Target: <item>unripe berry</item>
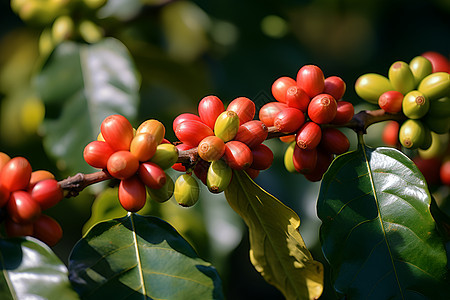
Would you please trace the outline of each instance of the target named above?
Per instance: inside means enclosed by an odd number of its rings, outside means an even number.
[[[398,122],[394,121],[388,121],[383,129],[382,138],[383,142],[387,145],[389,146],[396,147],[399,143],[398,135],[400,126]]]
[[[249,121],[253,120],[254,116],[255,116],[256,108],[254,102],[249,99],[245,97],[239,97],[235,99],[227,106],[227,111],[233,111],[238,115],[240,123],[239,124],[241,125]]]
[[[166,175],[166,183],[159,189],[153,189],[147,188],[147,192],[151,199],[157,202],[161,203],[165,202],[171,198],[174,192],[174,183],[171,177],[167,174]]]
[[[280,77],[274,81],[271,88],[272,94],[277,101],[285,103],[286,101],[285,97],[286,95],[286,91],[292,86],[296,86],[297,82],[292,78],[288,77]]]
[[[163,141],[165,134],[165,128],[163,124],[159,121],[154,119],[149,119],[140,124],[139,126],[136,130],[135,135],[137,135],[145,133],[153,135],[157,145],[161,143]]]
[[[84,148],[83,155],[85,161],[91,166],[95,168],[105,169],[107,165],[107,162],[110,156],[115,152],[109,144],[103,141],[92,141]]]
[[[399,134],[399,138],[400,142],[405,148],[414,149],[421,147],[424,142],[425,136],[425,129],[421,121],[418,120],[408,119],[400,126]]]
[[[450,130],[450,117],[435,117],[431,115],[426,115],[421,121],[425,124],[427,128],[436,133],[440,134],[444,134],[449,132]]]
[[[388,91],[379,96],[378,103],[378,104],[380,108],[384,110],[385,112],[394,114],[400,112],[401,112],[402,108],[403,94],[397,91]]]
[[[253,158],[253,161],[250,167],[250,168],[258,170],[265,170],[269,168],[271,166],[274,159],[274,156],[272,151],[269,147],[264,144],[260,144],[251,149],[252,154]]]
[[[213,129],[217,118],[225,109],[222,101],[218,97],[214,96],[206,96],[199,102],[198,106],[198,110],[199,116],[202,122],[207,125],[211,129]]]
[[[308,107],[308,115],[311,120],[316,123],[321,124],[326,124],[331,122],[335,118],[337,111],[337,103],[334,98],[330,95],[326,94],[319,94],[312,99]]]
[[[50,247],[52,247],[58,243],[61,239],[63,235],[63,231],[60,225],[56,220],[49,216],[45,215],[41,215],[33,224],[33,237],[38,239],[45,243]]]
[[[121,179],[125,179],[130,177],[136,173],[139,167],[139,162],[137,158],[132,154],[128,151],[118,151],[113,153],[108,160],[107,165],[107,169],[110,175],[116,178]]]
[[[199,144],[201,140],[208,136],[214,135],[213,130],[204,123],[196,121],[185,121],[177,126],[176,131],[175,129],[175,134],[179,140],[183,143],[188,145],[192,147],[195,147]]]
[[[416,56],[410,61],[409,66],[414,77],[415,81],[415,87],[419,84],[421,80],[427,76],[432,73],[432,65],[430,61],[424,57],[422,56]]]
[[[220,138],[216,136],[208,136],[201,141],[198,146],[198,155],[204,160],[208,162],[215,161],[221,158],[223,155],[225,151],[225,145],[224,141]]]
[[[130,151],[138,160],[142,162],[147,161],[152,158],[156,151],[158,144],[156,140],[154,135],[149,133],[141,133],[136,135],[135,136],[130,145]]]
[[[5,164],[0,173],[0,184],[11,192],[19,190],[23,190],[27,188],[29,181],[31,177],[32,169],[30,164],[26,158],[22,157],[14,157]]]
[[[33,233],[33,223],[17,223],[12,220],[9,218],[7,218],[4,224],[6,233],[8,237],[10,237],[31,236]]]
[[[197,180],[193,176],[189,174],[183,174],[178,177],[175,183],[174,188],[174,197],[178,204],[184,207],[190,207],[194,205],[198,201],[199,195],[199,188]]]
[[[232,140],[236,136],[240,123],[238,115],[233,111],[225,111],[219,115],[216,120],[214,127],[214,134],[225,142]]]
[[[11,193],[11,195],[6,206],[9,215],[12,220],[17,223],[28,223],[33,222],[39,217],[41,213],[41,209],[38,203],[32,199],[31,195],[27,192],[23,191],[16,191]]]
[[[430,116],[441,118],[450,116],[450,96],[446,96],[435,100],[431,102],[430,103],[428,114]]]
[[[317,151],[315,148],[311,150],[304,150],[297,146],[295,146],[293,153],[293,164],[296,171],[302,174],[307,174],[313,172],[316,166],[317,160]]]
[[[287,171],[292,173],[296,172],[296,170],[293,161],[293,156],[294,148],[296,147],[296,143],[295,142],[291,142],[287,148],[284,155],[284,165]]]
[[[156,149],[155,153],[150,160],[150,162],[152,162],[158,165],[164,170],[169,168],[175,164],[178,159],[178,149],[175,145],[168,143],[163,143],[159,145],[158,145]]]
[[[437,72],[429,75],[424,78],[419,84],[417,90],[424,94],[429,101],[433,101],[446,96],[450,95],[450,74],[445,72]]]
[[[216,160],[211,163],[208,170],[207,174],[207,178],[206,180],[209,191],[213,193],[220,193],[224,191],[228,186],[231,180],[232,176],[232,170],[229,165],[222,160]]]
[[[166,175],[163,169],[156,164],[149,162],[145,162],[140,164],[139,169],[139,177],[144,184],[148,187],[152,189],[160,189],[166,182]]]
[[[274,121],[274,125],[279,132],[296,132],[305,121],[305,117],[303,112],[298,109],[289,107],[284,109],[275,117]]]
[[[199,116],[196,115],[191,113],[184,113],[179,115],[174,119],[173,124],[173,129],[174,133],[177,127],[177,126],[183,122],[188,121],[198,121],[202,122]]]
[[[358,96],[370,103],[377,104],[379,98],[383,93],[394,89],[388,78],[378,74],[372,73],[368,73],[363,75],[358,78],[355,84],[355,90]]]
[[[340,101],[338,102],[337,103],[337,109],[336,114],[334,118],[331,123],[334,124],[338,125],[342,125],[347,123],[353,118],[354,114],[354,108],[352,103],[345,101]]]
[[[394,89],[398,91],[404,95],[415,88],[415,79],[408,64],[402,61],[398,61],[393,63],[389,69],[388,73],[388,77]]]
[[[322,131],[322,135],[319,147],[329,153],[338,155],[346,152],[349,150],[350,144],[348,139],[346,135],[339,130],[335,128],[324,128]]]
[[[426,115],[430,106],[430,102],[424,95],[424,94],[416,90],[411,91],[404,96],[402,103],[402,110],[405,116],[411,119],[419,119]]]
[[[289,87],[286,92],[285,99],[285,103],[286,103],[288,107],[296,108],[302,111],[303,112],[307,112],[308,104],[309,106],[310,99],[306,92],[299,87],[295,85],[290,87]]]
[[[260,110],[259,111],[259,120],[263,122],[267,127],[270,127],[274,125],[274,119],[277,115],[280,112],[288,106],[284,103],[276,102],[269,102],[262,106]]]
[[[268,134],[268,129],[266,125],[262,121],[258,120],[253,120],[240,125],[237,133],[234,140],[242,142],[250,148],[254,148],[253,147],[260,144],[267,138]]]
[[[55,179],[46,179],[36,183],[30,193],[32,198],[41,206],[41,210],[45,210],[55,205],[61,201],[63,197],[63,191],[58,183]]]
[[[110,147],[116,151],[125,150],[129,150],[130,144],[132,139],[134,135],[132,126],[128,119],[121,115],[111,115],[104,119],[101,125],[101,133],[104,140],[108,143]]]
[[[123,180],[122,179],[119,185],[119,190],[118,195],[120,203],[125,210],[132,212],[136,212],[143,208],[146,202],[146,189],[144,183],[137,176],[133,176]]]
[[[340,77],[336,76],[331,76],[324,79],[324,88],[323,93],[330,94],[337,101],[341,99],[345,93],[346,89],[346,85],[344,80]]]
[[[296,142],[299,148],[306,150],[311,150],[317,147],[321,139],[322,131],[319,125],[313,122],[305,122],[307,123],[303,124],[297,132],[296,137]]]
[[[322,70],[318,66],[312,65],[305,65],[298,71],[297,76],[297,85],[304,90],[309,97],[312,98],[319,94],[323,92],[324,88],[324,76]]]
[[[226,147],[224,155],[224,159],[227,164],[233,169],[238,170],[242,170],[247,168],[251,166],[253,159],[252,153],[249,147],[243,143],[238,141],[230,141],[225,144]]]

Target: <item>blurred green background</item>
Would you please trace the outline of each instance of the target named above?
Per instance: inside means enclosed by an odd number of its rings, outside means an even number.
[[[450,52],[450,1],[387,0],[243,1],[227,0],[205,1],[131,0],[87,1],[83,6],[76,1],[60,0],[17,0],[12,3],[22,7],[13,11],[8,0],[0,2],[0,150],[12,156],[26,156],[34,168],[51,170],[59,180],[88,169],[85,164],[73,165],[44,146],[45,122],[59,116],[67,99],[60,99],[57,106],[41,100],[42,91],[35,87],[35,79],[53,48],[64,39],[86,44],[94,43],[105,37],[114,37],[125,45],[139,75],[140,85],[138,99],[132,119],[135,126],[148,118],[155,118],[166,124],[166,137],[173,141],[172,121],[179,113],[196,111],[198,101],[206,95],[215,94],[226,104],[238,96],[250,97],[258,107],[273,100],[270,92],[271,84],[280,76],[295,77],[299,68],[306,64],[315,64],[322,68],[325,76],[338,75],[348,84],[344,99],[353,103],[357,111],[371,106],[361,105],[353,89],[354,83],[361,74],[372,72],[387,75],[388,68],[396,60],[410,61],[413,57],[431,49],[448,56]],[[248,242],[246,230],[239,218],[229,209],[223,195],[215,196],[203,191],[198,205],[191,209],[159,207],[149,209],[168,221],[192,242],[203,258],[212,262],[220,271],[228,299],[282,299],[281,294],[265,282],[251,265],[248,256]],[[286,173],[282,162],[285,145],[276,140],[266,142],[274,150],[275,160],[272,168],[261,173],[257,180],[260,185],[298,213],[302,221],[300,230],[314,257],[325,263],[318,242],[319,223],[314,210],[319,184],[307,182],[302,176]],[[47,212],[61,223],[65,232],[64,239],[53,249],[66,264],[70,250],[82,234],[83,226],[90,218],[92,202],[108,184],[98,184],[75,198],[67,199]],[[77,28],[77,33],[67,34],[52,28],[57,14],[69,16]],[[368,140],[374,145],[380,142],[380,130],[375,127],[369,131]],[[36,13],[30,7],[22,8],[27,2],[41,2],[48,5]],[[327,284],[322,299],[336,299],[326,276]],[[50,5],[67,5],[63,13],[52,13]],[[85,144],[72,144],[72,151],[81,155]],[[102,197],[112,201],[115,193]],[[92,132],[85,132],[91,140],[95,138]]]

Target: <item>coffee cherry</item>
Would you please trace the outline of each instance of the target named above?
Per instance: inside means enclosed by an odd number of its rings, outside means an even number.
[[[301,67],[297,74],[297,84],[300,88],[304,90],[309,97],[312,98],[319,94],[323,92],[324,88],[324,76],[322,70],[318,66],[312,65],[306,65]]]
[[[311,120],[316,123],[321,124],[326,124],[331,122],[335,118],[337,111],[337,103],[334,98],[330,95],[326,94],[321,94],[314,97],[311,101],[308,107],[308,115]]]
[[[322,131],[321,141],[320,142],[319,147],[325,151],[332,154],[338,154],[336,155],[342,154],[348,151],[350,146],[349,140],[346,135],[339,130],[335,128],[324,128]]]
[[[287,171],[292,173],[296,172],[296,170],[293,161],[293,154],[296,144],[295,142],[291,142],[287,148],[284,155],[284,165]]]
[[[279,77],[272,85],[272,89],[271,87],[272,94],[277,101],[284,103],[286,102],[285,95],[286,97],[286,91],[292,86],[296,86],[297,82],[292,78],[288,77]]]
[[[428,115],[431,116],[440,118],[441,117],[446,117],[450,116],[450,96],[446,96],[435,100],[431,102],[430,101],[430,106],[428,111]]]
[[[399,131],[400,126],[398,122],[394,121],[388,121],[383,129],[382,138],[383,142],[387,145],[390,146],[395,147],[398,145],[399,141],[398,137]]]
[[[39,217],[41,213],[41,209],[39,205],[36,201],[32,199],[31,195],[27,192],[23,191],[13,191],[6,205],[9,216],[12,220],[17,223],[31,223],[35,221]]]
[[[175,145],[168,143],[163,143],[159,145],[158,145],[156,149],[155,153],[149,161],[158,165],[164,170],[168,169],[169,168],[175,164],[178,159],[179,154],[178,153],[178,149]]]
[[[49,216],[45,215],[41,215],[33,224],[33,234],[32,236],[40,240],[46,244],[51,247],[55,246],[61,239],[63,235],[63,231],[60,225],[56,220]]]
[[[63,191],[58,183],[55,179],[46,179],[36,183],[32,189],[30,193],[33,200],[37,202],[41,206],[41,210],[45,210],[55,205],[61,201],[63,197]]]
[[[238,141],[230,141],[225,143],[226,149],[225,147],[224,159],[227,164],[233,169],[238,170],[242,170],[247,168],[251,166],[253,159],[252,153],[249,147],[243,143]]]
[[[431,144],[429,148],[425,150],[423,150],[419,149],[419,156],[424,159],[436,158],[440,158],[444,155],[448,145],[450,136],[447,132],[447,134],[438,134],[434,132],[431,132]]]
[[[445,72],[437,72],[429,75],[424,78],[419,84],[417,90],[424,94],[429,101],[433,101],[446,96],[450,95],[450,74]]]
[[[415,81],[415,87],[416,85],[417,87],[421,80],[427,76],[432,73],[432,65],[430,61],[424,57],[422,56],[416,56],[410,61],[409,66],[414,77]]]
[[[260,172],[260,170],[256,170],[251,168],[248,168],[243,171],[253,180],[257,178]]]
[[[438,72],[450,72],[450,63],[447,57],[437,52],[433,51],[427,51],[421,55],[430,61],[432,66],[432,71],[433,73]]]
[[[307,112],[307,110],[310,100],[310,98],[303,89],[295,85],[290,87],[289,87],[286,92],[285,99],[285,103],[286,103],[288,107],[296,108],[302,111],[303,112]]]
[[[184,207],[190,207],[194,205],[198,201],[199,195],[199,188],[198,183],[192,175],[188,174],[183,174],[179,176],[175,182],[174,189],[174,197],[178,204]]]
[[[23,190],[27,188],[29,181],[31,177],[32,169],[30,164],[26,158],[22,157],[14,157],[5,164],[0,173],[0,184],[11,192],[19,190]]]
[[[439,172],[441,165],[441,160],[436,158],[425,159],[416,156],[413,160],[414,163],[420,171],[424,177],[428,185],[434,185],[439,184],[440,180]]]
[[[432,143],[432,139],[431,130],[426,126],[424,126],[424,140],[422,144],[422,145],[419,146],[419,150],[426,150],[430,147]]]
[[[277,115],[280,112],[288,106],[285,103],[275,102],[270,102],[263,105],[259,111],[259,120],[263,122],[267,127],[271,127],[274,123],[274,119]]]
[[[140,164],[139,168],[139,172],[138,174],[141,181],[148,187],[152,189],[158,189],[162,187],[166,182],[166,174],[162,168],[156,164],[149,162],[145,162]]]
[[[201,159],[199,160],[198,160],[194,167],[193,171],[197,178],[205,185],[207,185],[207,175],[209,167],[211,163]]]
[[[399,134],[399,138],[400,142],[405,148],[414,149],[421,147],[424,142],[425,136],[425,129],[421,121],[418,120],[408,119],[400,126]]]
[[[103,141],[92,141],[84,148],[83,155],[85,161],[91,166],[95,168],[105,169],[107,165],[107,162],[110,156],[115,152],[109,144]]]
[[[296,138],[295,134],[291,135],[288,135],[279,137],[279,140],[284,143],[289,143],[294,142]]]
[[[331,76],[324,79],[324,88],[323,93],[328,94],[330,94],[337,101],[341,99],[345,93],[346,89],[346,85],[344,81],[341,77],[335,76]]]
[[[250,167],[250,168],[258,170],[265,170],[269,168],[271,166],[274,159],[274,156],[272,151],[269,147],[264,144],[259,144],[259,145],[251,149],[252,154],[253,158],[253,161]]]
[[[378,74],[373,73],[369,73],[363,75],[358,78],[355,84],[355,90],[358,96],[366,101],[370,103],[377,104],[380,96],[385,92],[390,91],[394,89],[388,78]]]
[[[302,174],[307,174],[313,172],[316,166],[317,160],[317,151],[315,148],[311,150],[304,150],[297,146],[294,147],[293,156],[293,164],[296,171]]]
[[[402,110],[405,116],[411,119],[419,119],[423,117],[428,111],[430,104],[429,100],[424,96],[424,94],[416,90],[413,90],[405,95],[402,102]]]
[[[354,108],[352,103],[345,101],[340,101],[338,102],[337,103],[337,108],[335,117],[331,122],[332,124],[341,125],[348,123],[353,117],[354,115]]]
[[[224,191],[228,186],[231,180],[232,176],[232,170],[229,165],[222,160],[216,160],[211,163],[207,172],[207,176],[206,180],[209,191],[213,193],[220,193]]]
[[[119,201],[123,208],[128,211],[132,212],[136,212],[142,209],[146,202],[146,189],[144,183],[137,176],[133,176],[123,180],[122,179],[119,185],[119,189],[118,193]]]
[[[185,121],[177,126],[176,131],[175,129],[175,134],[179,140],[183,143],[188,145],[192,147],[196,147],[205,137],[209,136],[214,135],[213,131],[209,126],[204,123],[196,121]]]
[[[11,160],[10,156],[5,153],[1,152],[0,153],[0,172],[1,170],[6,164],[9,160]]]
[[[393,63],[389,69],[388,77],[394,89],[398,91],[404,95],[415,88],[415,79],[408,64],[402,61],[398,61]]]
[[[17,223],[12,220],[8,217],[5,221],[4,226],[5,224],[5,230],[8,237],[12,237],[29,236],[33,235],[33,223]]]
[[[296,142],[299,148],[306,150],[311,150],[317,147],[321,139],[322,131],[319,125],[313,122],[305,122],[307,123],[303,124],[297,132],[296,137]]]
[[[236,136],[239,126],[240,122],[239,117],[234,111],[225,111],[219,115],[216,120],[214,127],[214,134],[225,142],[226,142],[232,139]]]
[[[130,144],[134,136],[133,132],[133,128],[128,119],[121,115],[111,115],[104,119],[101,125],[101,133],[103,138],[109,145],[112,149],[116,151],[125,150],[129,150]]]
[[[224,141],[220,138],[216,136],[208,136],[201,141],[198,146],[198,155],[204,160],[208,162],[215,161],[221,158],[223,155],[225,151],[225,145]]]
[[[262,121],[258,120],[253,120],[243,124],[239,126],[238,131],[234,139],[234,140],[242,142],[250,148],[254,148],[253,147],[260,144],[267,138],[268,134],[268,129],[266,125]]]
[[[198,121],[202,122],[199,116],[196,115],[191,113],[184,113],[179,115],[174,119],[173,124],[173,131],[175,131],[177,126],[183,122],[186,121]]]
[[[441,182],[445,185],[450,186],[450,160],[448,160],[443,163],[440,168],[440,178]]]
[[[37,170],[32,172],[29,183],[27,189],[28,192],[32,192],[31,191],[35,185],[37,183],[44,180],[49,179],[55,179],[55,177],[50,171],[44,170]]]
[[[324,174],[328,169],[330,165],[333,160],[333,155],[324,151],[321,151],[320,148],[317,152],[317,156],[316,165],[314,169],[309,173],[304,175],[306,179],[312,182],[316,182],[321,180]]]
[[[157,202],[162,203],[167,201],[172,197],[174,190],[174,183],[171,177],[167,174],[166,175],[166,183],[159,189],[153,189],[147,188],[147,193],[150,197],[153,200]]]
[[[402,109],[403,94],[397,91],[388,91],[379,96],[378,103],[378,104],[380,108],[384,110],[385,112],[394,114],[400,112]]]
[[[152,158],[156,151],[158,144],[153,134],[147,133],[142,133],[135,135],[130,145],[130,151],[138,160],[142,162],[147,161]]]
[[[245,97],[239,97],[235,99],[227,106],[227,111],[233,111],[238,115],[240,123],[239,124],[241,125],[249,121],[253,120],[254,116],[255,116],[256,108],[254,102],[249,99]]]
[[[218,97],[214,96],[206,96],[199,102],[198,107],[198,111],[200,118],[204,124],[206,124],[210,129],[214,129],[214,126],[217,118],[225,109],[222,101]]]
[[[289,107],[282,110],[274,119],[274,125],[279,132],[296,132],[305,121],[305,117],[303,112],[298,109]]]
[[[125,179],[130,177],[136,173],[139,167],[139,162],[137,158],[132,154],[128,151],[118,151],[113,153],[108,160],[107,165],[107,169],[110,175],[116,178],[121,179]]]
[[[4,206],[8,201],[10,196],[10,192],[7,188],[2,185],[0,185],[0,208]]]
[[[159,121],[154,119],[149,119],[140,124],[138,128],[136,130],[135,135],[143,134],[145,133],[153,135],[156,143],[157,145],[161,143],[163,141],[165,134],[165,128],[163,124]]]

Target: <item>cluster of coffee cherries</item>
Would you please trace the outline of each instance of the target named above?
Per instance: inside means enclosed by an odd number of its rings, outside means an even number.
[[[373,73],[365,74],[359,77],[355,84],[355,90],[362,99],[375,104],[388,113],[395,114],[403,114],[407,119],[400,124],[392,123],[387,126],[384,134],[392,139],[389,144],[396,144],[397,139],[402,146],[408,149],[427,149],[431,146],[432,138],[431,132],[442,134],[448,133],[450,129],[450,63],[446,57],[436,52],[427,52],[422,55],[414,57],[409,63],[402,61],[396,61],[390,66],[387,77]]]
[[[113,177],[120,180],[118,195],[120,203],[125,210],[135,212],[143,208],[146,202],[147,194],[156,201],[163,202],[171,198],[174,191],[174,183],[164,170],[171,167],[178,160],[178,149],[164,138],[165,128],[162,123],[155,119],[145,120],[135,131],[127,118],[121,115],[110,115],[103,120],[97,140],[89,143],[84,149],[83,155],[86,162],[93,167],[105,170]]]
[[[198,105],[198,114],[184,113],[176,117],[173,122],[173,128],[176,136],[180,142],[177,146],[180,150],[188,150],[193,149],[199,154],[194,164],[186,164],[178,163],[173,166],[175,170],[185,173],[177,179],[176,187],[179,179],[183,183],[185,192],[180,195],[184,198],[176,201],[191,205],[196,202],[198,197],[198,182],[192,177],[192,173],[214,193],[220,193],[228,187],[232,177],[232,170],[245,170],[252,178],[256,178],[261,170],[269,168],[273,161],[273,152],[262,142],[268,137],[268,128],[261,120],[254,120],[256,108],[254,102],[245,97],[239,97],[230,102],[226,109],[222,101],[216,96],[211,95],[203,98]]]
[[[62,237],[62,231],[61,227],[57,221],[51,217],[42,213],[42,211],[54,206],[63,198],[63,191],[51,172],[44,170],[40,170],[32,171],[32,167],[26,158],[18,156],[11,159],[7,154],[0,152],[0,206],[4,220],[5,233],[10,237],[25,236],[32,236],[42,241],[50,246],[54,246]]]
[[[309,181],[319,181],[335,156],[349,150],[349,140],[336,126],[343,125],[350,121],[355,113],[352,103],[341,100],[346,90],[346,83],[339,76],[332,76],[325,78],[323,72],[317,65],[305,65],[299,69],[296,79],[284,76],[275,80],[272,86],[272,93],[277,102],[269,102],[262,107],[259,112],[259,119],[268,127],[274,126],[278,132],[287,134],[280,139],[285,142],[289,143],[284,160],[286,169],[291,172],[298,172],[304,175]]]

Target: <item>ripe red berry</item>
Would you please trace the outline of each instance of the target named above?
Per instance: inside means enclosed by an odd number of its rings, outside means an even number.
[[[1,185],[0,186],[0,208],[4,206],[7,203],[10,196],[10,191],[5,187]]]
[[[167,179],[164,171],[161,167],[154,163],[148,162],[144,162],[146,163],[141,163],[139,167],[139,177],[144,184],[148,187],[152,189],[159,189],[165,184]]]
[[[337,103],[337,109],[335,118],[331,121],[332,124],[341,125],[348,123],[353,117],[354,115],[354,108],[352,103],[345,101],[340,101],[338,102]]]
[[[305,122],[307,123],[303,124],[297,132],[296,137],[296,143],[299,148],[306,150],[311,150],[317,147],[321,139],[322,133],[322,131],[319,125],[313,122]]]
[[[253,156],[251,151],[249,147],[243,143],[238,141],[228,141],[225,145],[227,147],[225,148],[224,159],[227,164],[233,169],[238,170],[242,170],[250,167],[253,161]]]
[[[413,160],[413,161],[420,171],[425,178],[425,181],[426,179],[428,185],[432,185],[439,184],[440,180],[440,171],[442,160],[435,157],[426,159],[416,156]]]
[[[107,165],[107,169],[111,176],[120,179],[125,179],[130,177],[136,173],[139,167],[139,162],[137,158],[132,154],[128,151],[118,151],[113,153],[108,160]]]
[[[378,102],[379,107],[388,113],[392,113],[394,114],[399,112],[402,111],[402,102],[404,97],[403,94],[397,91],[387,91],[380,95]]]
[[[324,84],[325,79],[322,70],[318,66],[312,65],[305,65],[298,71],[297,76],[297,85],[304,90],[309,97],[312,98],[319,94],[323,92],[325,83]]]
[[[289,87],[286,92],[285,98],[285,102],[289,108],[290,107],[297,108],[303,112],[307,112],[307,110],[310,100],[310,98],[303,89],[295,85],[290,87]]]
[[[307,174],[304,174],[305,178],[310,181],[315,182],[319,181],[322,179],[323,175],[327,170],[333,160],[333,155],[329,153],[322,151],[318,148],[317,154],[317,158],[316,165],[313,171]]]
[[[443,162],[440,168],[440,178],[441,182],[445,185],[450,186],[450,160],[448,161]]]
[[[12,220],[8,217],[5,221],[4,226],[5,224],[5,230],[8,237],[31,236],[33,233],[33,223],[17,223]]]
[[[201,141],[198,146],[198,155],[204,160],[209,162],[214,161],[220,159],[223,155],[225,151],[225,145],[224,141],[220,138],[216,136],[208,136]]]
[[[121,115],[110,115],[104,119],[101,125],[101,134],[103,138],[110,146],[110,147],[116,151],[124,150],[128,150],[132,139],[134,135],[132,126],[128,119]]]
[[[41,215],[33,224],[33,237],[37,238],[51,247],[55,245],[59,242],[63,235],[63,231],[60,225],[56,220],[49,216],[45,215]]]
[[[257,170],[252,168],[249,168],[245,169],[245,171],[249,176],[253,180],[257,178],[260,172],[260,170]]]
[[[267,146],[264,144],[260,144],[252,149],[251,148],[253,159],[253,161],[250,167],[251,168],[257,170],[265,170],[269,168],[272,164],[274,157],[272,150]]]
[[[121,181],[119,185],[119,191],[118,195],[120,203],[125,210],[132,212],[136,212],[143,208],[146,202],[146,189],[144,183],[136,175]]]
[[[296,171],[302,174],[307,174],[313,172],[316,166],[317,158],[317,151],[315,148],[311,150],[308,150],[302,149],[296,145],[294,148],[293,157],[293,161],[294,167]]]
[[[337,111],[337,103],[331,95],[327,94],[319,94],[312,99],[308,107],[308,115],[311,120],[316,123],[321,124],[326,124],[331,122],[335,118]]]
[[[305,122],[305,118],[304,114],[300,109],[294,108],[289,107],[284,109],[275,117],[274,121],[274,125],[279,132],[284,132],[288,133],[297,131],[303,124]]]
[[[184,113],[179,115],[174,119],[173,124],[173,129],[174,133],[177,127],[177,126],[183,122],[188,121],[198,121],[202,122],[199,116],[196,115],[191,113]]]
[[[55,205],[61,201],[63,197],[63,192],[57,181],[54,179],[47,179],[37,182],[30,193],[32,198],[41,206],[41,210],[45,210]]]
[[[337,101],[341,99],[345,93],[346,89],[346,85],[343,79],[337,76],[331,76],[324,79],[324,88],[323,93],[330,94]]]
[[[55,177],[50,171],[44,170],[37,170],[32,172],[31,176],[27,189],[28,192],[31,192],[35,184],[41,181],[48,179],[55,179]]]
[[[198,110],[199,116],[203,123],[207,125],[211,129],[213,129],[215,124],[216,119],[225,109],[222,101],[218,97],[210,95],[205,97],[199,102],[198,106]]]
[[[324,128],[322,131],[322,135],[319,147],[329,153],[334,154],[342,154],[348,151],[350,146],[349,140],[346,135],[339,130],[335,128]]]
[[[268,134],[268,129],[266,125],[262,121],[258,120],[253,120],[243,124],[239,126],[238,131],[234,139],[234,140],[242,142],[246,144],[249,148],[253,148],[255,146],[260,144],[267,138]]]
[[[209,126],[202,122],[194,121],[185,121],[177,126],[176,131],[175,129],[175,134],[179,140],[183,143],[191,146],[192,147],[196,147],[205,137],[214,135],[213,130]],[[212,128],[214,128],[214,124],[213,126]]]
[[[84,159],[91,167],[103,169],[106,168],[107,162],[110,156],[115,152],[107,142],[101,141],[92,141],[84,148],[83,155]]]
[[[294,141],[295,141],[296,137],[296,135],[294,134],[292,135],[288,135],[280,137],[279,136],[279,140],[285,143],[290,143]]]
[[[0,152],[0,172],[1,170],[11,158],[10,157],[10,156],[3,152]]]
[[[271,88],[272,94],[277,101],[285,103],[286,101],[285,97],[286,95],[286,91],[292,86],[293,86],[297,85],[296,81],[292,78],[288,77],[281,77],[274,81]]]
[[[394,121],[388,121],[385,126],[382,133],[382,139],[385,144],[389,146],[396,147],[399,143],[399,139],[398,134],[399,136],[399,130],[400,126],[398,122]]]
[[[433,51],[427,51],[421,55],[430,61],[432,65],[432,71],[433,73],[438,72],[450,72],[450,62],[448,58],[441,54],[437,52]]]
[[[249,99],[245,97],[239,97],[235,99],[227,106],[227,111],[234,111],[238,116],[240,121],[240,125],[241,125],[249,121],[253,120],[254,116],[255,116],[256,108],[254,102]]]
[[[4,187],[11,192],[19,190],[23,190],[27,188],[29,181],[31,177],[32,169],[30,164],[26,158],[22,157],[14,157],[5,164],[0,173],[0,184]]]
[[[259,112],[259,120],[263,122],[267,127],[270,127],[274,125],[274,119],[278,114],[280,112],[288,106],[284,103],[276,102],[269,102],[262,106]]]
[[[33,222],[39,217],[41,213],[41,209],[39,205],[36,201],[32,199],[31,195],[25,191],[16,191],[12,192],[6,206],[9,215],[12,220],[17,223],[28,223]]]

